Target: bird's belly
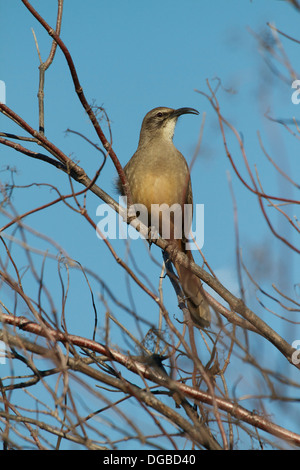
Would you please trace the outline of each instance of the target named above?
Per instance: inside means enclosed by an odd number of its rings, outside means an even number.
[[[147,178],[142,180],[144,184],[141,184],[141,179],[137,179],[139,174],[137,172],[134,177],[135,181],[130,181],[130,187],[132,188],[131,195],[137,211],[138,211],[140,220],[144,223],[156,228],[163,237],[167,239],[173,238],[178,239],[182,239],[183,222],[184,212],[183,205],[187,198],[186,195],[188,188],[189,181],[185,175],[176,178],[162,174],[153,173],[147,172]]]
[[[130,184],[132,198],[134,203],[142,204],[146,206],[149,211],[151,210],[151,205],[155,204],[166,204],[170,206],[174,204],[179,204],[181,205],[185,202],[188,189],[188,182],[187,178],[181,177],[180,178],[168,177],[165,175],[157,175],[157,173],[148,173],[146,179],[141,179],[137,181],[139,175],[135,175],[135,181]]]

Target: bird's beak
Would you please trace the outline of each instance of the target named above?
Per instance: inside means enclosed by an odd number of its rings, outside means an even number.
[[[198,115],[199,113],[196,109],[187,107],[185,107],[177,109],[172,112],[171,117],[178,117],[182,115],[183,114],[194,114]]]

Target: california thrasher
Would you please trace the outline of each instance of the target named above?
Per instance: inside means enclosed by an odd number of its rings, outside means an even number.
[[[192,209],[193,200],[190,173],[186,160],[173,144],[173,137],[176,123],[179,116],[185,114],[200,114],[194,108],[184,108],[174,109],[163,107],[158,107],[147,113],[143,121],[137,150],[125,167],[124,171],[129,188],[132,203],[142,205],[146,208],[148,216],[148,227],[153,223],[151,218],[157,210],[157,205],[167,204],[169,208],[174,205],[180,208],[183,216],[180,221],[181,226],[179,233],[175,221],[175,215],[169,211],[170,229],[168,236],[162,233],[162,215],[163,211],[159,212],[159,220],[157,229],[164,238],[174,244],[181,251],[187,254],[190,260],[194,261],[191,251],[186,249],[186,240],[184,234],[177,236],[176,231],[180,234],[184,225],[184,205],[189,204]],[[187,268],[175,261],[175,267],[193,320],[199,327],[210,326],[210,310],[204,294],[200,279]],[[120,192],[124,195],[124,189],[120,180],[117,185]],[[191,225],[191,219],[187,222],[188,228],[183,230],[187,236]]]

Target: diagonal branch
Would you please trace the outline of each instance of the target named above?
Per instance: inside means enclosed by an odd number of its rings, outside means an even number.
[[[146,365],[133,360],[132,358],[97,342],[79,336],[63,333],[49,328],[46,333],[44,328],[36,323],[28,321],[24,318],[14,316],[6,314],[1,314],[1,319],[3,323],[9,324],[40,336],[44,336],[51,337],[53,341],[89,349],[104,356],[111,361],[115,361],[121,364],[129,370],[173,391],[207,404],[212,406],[215,399],[219,409],[231,414],[234,417],[300,447],[300,435],[286,429],[273,423],[269,420],[259,414],[248,410],[234,402],[218,397],[212,397],[211,394],[172,379],[159,371],[159,369],[150,368]],[[167,406],[161,407],[160,402],[152,395],[148,394],[132,384],[129,385],[127,381],[112,377],[92,368],[76,359],[69,358],[68,362],[71,367],[102,382],[106,383],[117,388],[121,388],[124,392],[137,394],[147,404],[166,415]],[[177,423],[184,428],[184,424],[185,420],[178,413],[178,419]],[[14,335],[7,342],[11,342],[20,347],[20,342],[16,341]],[[195,433],[192,437],[199,441],[199,434],[197,429]],[[37,345],[33,344],[34,352],[37,352]],[[25,340],[30,349],[31,343]],[[201,433],[201,442],[203,439],[203,434]]]
[[[123,169],[111,145],[105,136],[94,112],[93,111],[86,98],[77,73],[71,54],[66,46],[59,36],[32,6],[28,0],[21,0],[26,7],[45,29],[48,33],[56,42],[65,56],[71,75],[75,89],[75,90],[82,105],[88,115],[91,122],[103,146],[108,153],[112,160],[118,173],[120,179],[124,188],[124,192],[130,201],[130,194]]]

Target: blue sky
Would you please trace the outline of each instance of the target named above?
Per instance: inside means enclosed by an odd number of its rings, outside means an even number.
[[[263,154],[256,135],[259,129],[265,147],[277,163],[299,181],[300,165],[297,143],[281,126],[266,119],[265,112],[276,118],[299,117],[299,108],[291,103],[291,83],[284,84],[274,77],[253,34],[268,36],[271,32],[266,23],[274,23],[278,28],[299,39],[299,15],[287,2],[264,0],[215,0],[208,2],[192,0],[129,1],[65,0],[61,36],[71,53],[88,101],[105,107],[111,121],[114,149],[121,163],[125,164],[136,150],[141,122],[147,111],[156,106],[180,107],[187,106],[199,109],[200,116],[182,116],[176,128],[174,142],[189,162],[193,156],[204,114],[205,123],[200,152],[192,171],[194,202],[205,205],[205,240],[203,251],[210,265],[226,286],[239,295],[236,268],[233,203],[229,183],[230,178],[237,203],[240,237],[245,263],[256,273],[267,271],[267,280],[262,278],[265,287],[271,290],[272,282],[281,288],[287,281],[289,294],[296,296],[293,286],[299,283],[299,255],[294,254],[272,236],[260,212],[256,198],[247,191],[237,179],[226,156],[215,113],[207,100],[194,90],[207,91],[206,79],[215,85],[219,77],[223,86],[218,95],[223,115],[234,125],[242,137],[252,171],[256,164],[265,192],[297,198],[297,192],[279,176]],[[43,60],[47,58],[51,43],[48,36],[19,0],[0,0],[0,80],[5,81],[7,104],[34,127],[38,127],[38,58],[31,29],[35,31]],[[79,131],[97,143],[96,135],[83,111],[72,85],[69,71],[62,53],[58,50],[54,62],[46,74],[45,95],[45,132],[48,139],[77,161],[91,177],[101,162],[101,155],[79,137],[64,134],[67,128]],[[60,243],[71,256],[103,277],[112,290],[118,281],[121,299],[130,304],[124,271],[113,261],[108,250],[82,218],[60,204],[44,212],[31,216],[26,222]],[[52,183],[67,193],[66,176],[40,162],[32,160],[0,146],[1,180],[7,183],[9,176],[4,170],[6,166],[16,167],[15,184]],[[14,201],[20,214],[56,197],[45,187],[33,187],[29,190],[21,189],[14,191]],[[82,332],[82,310],[86,309],[88,290],[78,298],[78,290],[82,284],[82,276],[74,274],[69,306],[71,332]],[[144,271],[152,284],[158,288],[159,268],[149,259],[146,246],[140,241],[133,245],[138,267]],[[115,198],[113,181],[117,174],[109,158],[97,183]],[[153,314],[153,302],[132,285],[137,310],[148,319]],[[50,25],[55,26],[56,2],[33,2],[34,6]],[[230,131],[227,135],[233,158],[244,177],[249,181],[238,146]],[[299,46],[283,39],[283,44],[296,71],[299,60]],[[247,291],[249,304],[276,328],[277,320],[258,307],[249,286]],[[97,223],[96,211],[99,200],[90,194],[87,198],[89,213]],[[172,309],[177,307],[171,286],[164,282],[165,297]],[[1,131],[21,133],[16,127],[0,115]],[[290,229],[276,214],[272,218],[275,226],[289,237]],[[120,255],[126,258],[127,248],[123,242],[116,240],[111,242]],[[92,332],[93,314],[88,312],[84,327]],[[286,327],[287,340],[292,342],[298,334]],[[153,246],[151,254],[161,264],[161,253]],[[57,270],[53,264],[48,271]]]

